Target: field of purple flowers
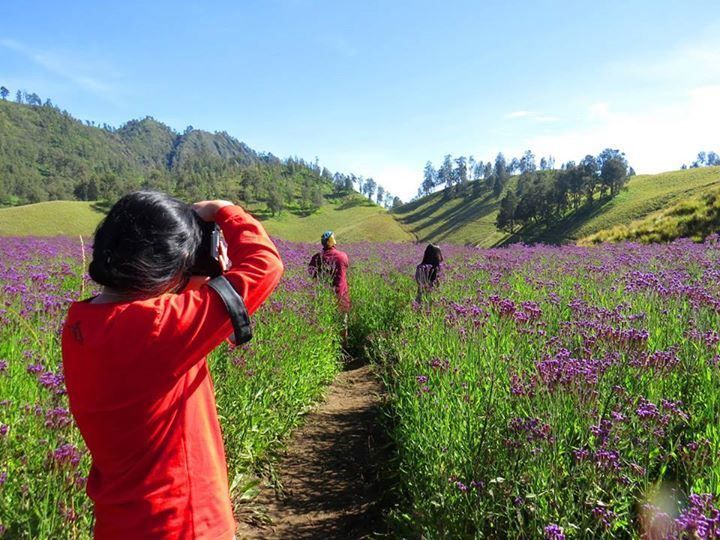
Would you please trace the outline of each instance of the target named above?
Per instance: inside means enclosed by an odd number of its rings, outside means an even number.
[[[714,236],[702,245],[684,241],[655,246],[619,245],[592,247],[513,247],[496,250],[444,247],[446,263],[439,288],[421,305],[415,304],[413,273],[424,246],[369,244],[349,246],[353,308],[350,319],[350,350],[373,357],[388,389],[387,426],[393,442],[393,457],[386,470],[395,487],[397,504],[390,517],[396,536],[434,538],[720,538],[720,515],[716,498],[720,489],[720,245]],[[84,276],[81,249],[77,240],[0,240],[0,421],[0,534],[10,538],[85,538],[89,535],[90,507],[83,490],[89,459],[68,412],[60,363],[58,332],[68,301],[93,294],[93,285]],[[252,474],[268,464],[281,441],[338,370],[341,351],[339,322],[332,295],[311,283],[304,268],[314,246],[279,243],[287,271],[279,290],[256,316],[256,338],[242,349],[221,348],[211,359],[234,491],[240,504],[253,490]]]
[[[84,491],[89,458],[68,409],[60,360],[59,332],[69,301],[94,294],[93,285],[85,276],[79,239],[24,239],[0,238],[0,375],[0,538],[60,539],[90,537],[91,507]],[[224,436],[233,492],[239,504],[251,496],[256,485],[255,473],[270,463],[283,438],[294,426],[340,368],[340,331],[334,299],[329,291],[318,289],[307,277],[305,266],[311,247],[280,243],[287,271],[277,292],[255,316],[255,338],[245,346],[233,350],[224,345],[210,357]]]
[[[354,288],[357,309],[368,318],[392,306],[393,320],[375,323],[368,347],[380,364],[389,393],[389,427],[397,452],[389,472],[394,473],[401,507],[392,515],[399,536],[431,538],[720,538],[720,516],[716,497],[720,492],[720,246],[715,236],[702,245],[682,240],[664,246],[612,245],[593,248],[515,246],[499,250],[453,249],[445,254],[447,262],[441,286],[425,304],[400,309],[396,291],[411,297],[412,260],[404,261],[405,284],[400,287],[389,278],[365,277]]]

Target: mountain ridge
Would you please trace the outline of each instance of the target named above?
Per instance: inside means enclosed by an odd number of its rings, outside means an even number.
[[[118,128],[79,121],[53,105],[31,105],[0,100],[0,206],[13,206],[52,200],[113,200],[133,189],[158,189],[192,199],[224,196],[249,202],[264,202],[274,213],[288,207],[318,208],[327,194],[345,190],[349,195],[352,190],[345,175],[339,175],[339,181],[326,169],[297,158],[280,159],[272,154],[257,152],[225,131],[211,132],[190,127],[181,133],[151,117],[129,121]]]

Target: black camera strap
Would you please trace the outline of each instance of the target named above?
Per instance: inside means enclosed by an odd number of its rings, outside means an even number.
[[[252,339],[252,329],[249,315],[243,299],[232,286],[230,282],[225,277],[221,275],[210,280],[207,284],[209,286],[219,294],[230,316],[234,331],[236,346],[245,343]]]

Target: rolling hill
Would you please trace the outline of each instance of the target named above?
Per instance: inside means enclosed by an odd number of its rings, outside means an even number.
[[[0,236],[90,236],[106,212],[94,203],[83,201],[49,201],[28,205],[4,208],[0,208]]]
[[[678,238],[690,238],[697,241],[701,241],[710,234],[720,232],[720,187],[716,187],[711,190],[676,203],[667,208],[649,215],[644,219],[602,230],[577,242],[582,245],[590,245],[604,242],[635,241],[643,243],[665,242]]]
[[[367,241],[388,241],[401,242],[414,240],[413,236],[402,228],[399,224],[387,211],[358,195],[326,204],[311,214],[287,211],[273,217],[260,207],[248,209],[260,218],[270,234],[278,238],[294,241],[316,242],[324,230],[333,229],[340,243]],[[104,217],[106,206],[87,201],[52,201],[0,209],[0,236],[91,236],[100,220]]]
[[[404,227],[421,241],[429,241],[476,245],[484,247],[498,246],[516,242],[532,243],[536,242],[553,243],[573,242],[603,230],[644,218],[653,213],[686,199],[701,195],[720,186],[720,166],[668,172],[654,175],[639,175],[631,177],[626,189],[612,199],[600,201],[546,227],[529,227],[511,235],[496,229],[495,222],[501,196],[495,196],[489,188],[471,182],[452,196],[448,196],[445,190],[430,195],[400,207],[392,213]],[[507,187],[514,189],[513,178]]]

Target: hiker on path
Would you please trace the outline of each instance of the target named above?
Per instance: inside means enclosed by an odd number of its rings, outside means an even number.
[[[347,279],[347,272],[349,265],[349,260],[346,253],[336,248],[336,240],[332,231],[327,231],[321,236],[322,251],[312,256],[309,266],[309,272],[312,277],[318,279],[325,279],[332,284],[336,294],[341,312],[346,315],[350,309],[350,300],[349,289]]]
[[[127,194],[116,203],[95,233],[90,277],[104,288],[98,296],[71,304],[62,333],[62,359],[70,408],[93,460],[85,490],[94,504],[94,538],[145,540],[209,539],[232,540],[235,530],[225,454],[207,355],[237,330],[226,300],[230,298],[235,309],[243,303],[248,314],[255,312],[277,286],[284,268],[277,250],[260,223],[242,209],[226,201],[202,201],[191,206],[163,193],[146,191]],[[202,239],[200,221],[217,223],[224,236],[232,267],[205,285],[188,287]]]
[[[438,273],[441,263],[444,261],[441,249],[437,245],[429,244],[425,250],[422,262],[416,267],[415,276],[415,280],[418,285],[418,289],[416,302],[421,303],[424,298],[427,298],[432,289],[436,287],[438,283]]]
[[[344,347],[348,345],[348,314],[351,306],[347,276],[347,272],[349,265],[349,260],[346,253],[336,248],[336,240],[332,231],[327,231],[321,236],[322,251],[313,255],[309,264],[309,272],[311,277],[331,283],[336,294],[340,311],[342,315]]]

